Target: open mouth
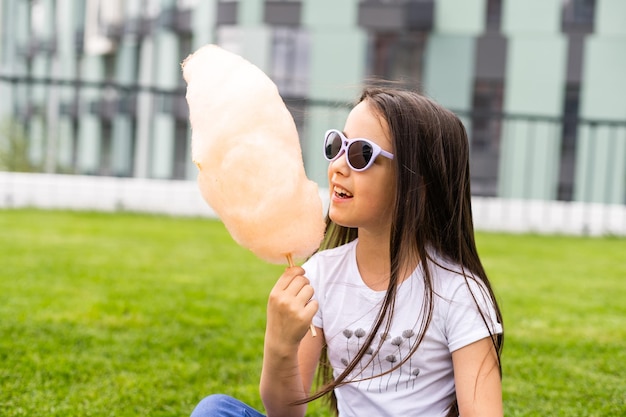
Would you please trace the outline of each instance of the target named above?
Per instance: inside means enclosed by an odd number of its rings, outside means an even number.
[[[344,199],[352,198],[353,196],[350,192],[340,187],[334,185],[333,189],[334,195],[339,198]]]

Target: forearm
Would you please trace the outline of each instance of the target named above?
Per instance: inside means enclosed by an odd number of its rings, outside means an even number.
[[[298,362],[297,346],[290,347],[276,346],[266,338],[262,372],[260,384],[260,392],[268,417],[301,417],[305,415],[306,409],[306,404],[293,406],[293,402],[304,399],[307,395],[304,389]]]
[[[304,356],[316,360],[321,350],[320,341],[311,344],[310,338],[305,337],[318,306],[316,300],[311,300],[314,294],[307,278],[303,276],[304,270],[299,267],[289,267],[279,279],[270,293],[268,304],[262,375],[260,385],[260,392],[268,417],[304,417],[307,405],[293,405],[293,403],[306,398],[311,382],[304,383],[302,376],[303,371],[307,377],[314,372],[315,364],[307,360],[303,370],[299,355],[300,347],[305,345]],[[303,339],[309,341],[303,343]]]

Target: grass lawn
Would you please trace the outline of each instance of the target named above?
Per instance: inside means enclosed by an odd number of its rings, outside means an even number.
[[[268,265],[234,243],[220,222],[203,219],[186,219],[158,216],[25,210],[0,211],[0,416],[186,416],[205,394],[220,392],[231,394],[261,409],[258,391],[267,294],[284,266]],[[504,387],[505,415],[510,416],[626,416],[626,239],[490,234],[478,234],[479,250],[498,295],[505,316]],[[321,408],[313,404],[310,415],[325,416]]]

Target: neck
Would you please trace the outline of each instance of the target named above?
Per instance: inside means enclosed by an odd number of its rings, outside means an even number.
[[[366,285],[373,290],[378,291],[386,290],[389,284],[391,267],[391,260],[389,248],[390,235],[389,232],[384,235],[373,235],[359,228],[359,238],[356,250],[356,255],[357,263],[361,277]],[[403,260],[399,278],[401,282],[408,278],[417,266],[419,257],[416,254],[408,259]]]
[[[390,276],[389,232],[386,236],[378,235],[374,235],[360,228],[359,233],[359,240],[356,249],[357,264],[362,278],[365,284],[372,289],[377,291],[387,289]]]

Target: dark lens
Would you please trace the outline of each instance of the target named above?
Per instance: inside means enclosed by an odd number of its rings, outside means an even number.
[[[342,144],[342,139],[336,132],[332,132],[327,135],[325,146],[325,155],[327,159],[333,159],[338,155],[341,150]]]
[[[370,161],[372,157],[373,153],[373,149],[371,145],[364,141],[359,140],[352,143],[348,150],[348,159],[351,165],[356,169],[361,169],[365,168]]]

